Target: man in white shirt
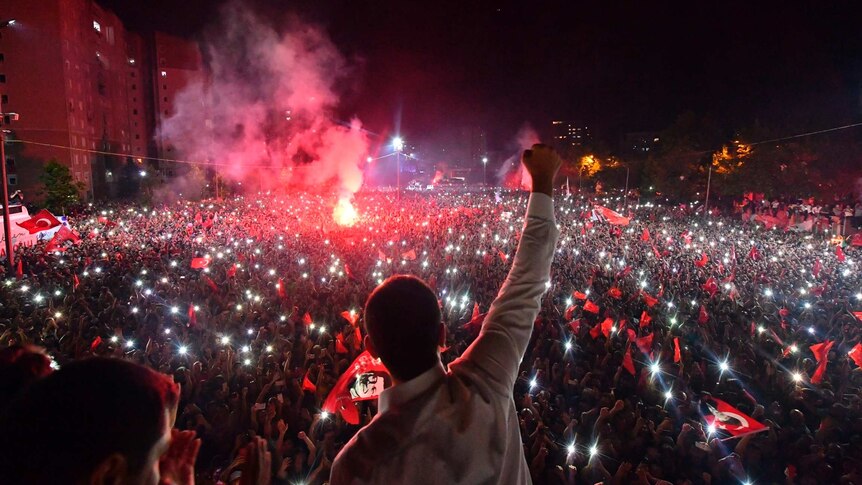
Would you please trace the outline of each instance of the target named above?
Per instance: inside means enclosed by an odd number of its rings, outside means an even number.
[[[358,432],[337,456],[332,467],[330,484],[477,484],[530,483],[531,479],[524,455],[513,391],[520,363],[526,350],[547,284],[558,235],[553,209],[553,180],[562,162],[551,148],[538,144],[523,153],[522,162],[532,178],[532,191],[528,205],[526,221],[512,267],[483,324],[480,334],[464,354],[445,369],[440,360],[439,347],[446,342],[437,295],[423,282],[413,276],[394,276],[382,284],[369,296],[365,309],[366,347],[371,354],[379,357],[393,376],[394,385],[380,394],[379,412],[370,423]]]

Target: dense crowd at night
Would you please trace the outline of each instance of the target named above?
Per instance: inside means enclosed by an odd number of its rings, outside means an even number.
[[[549,284],[514,391],[527,463],[534,482],[554,484],[597,483],[681,484],[756,483],[862,483],[862,346],[862,265],[862,249],[847,242],[841,249],[831,237],[846,215],[835,212],[839,225],[811,216],[811,205],[762,204],[714,211],[711,217],[662,201],[557,195],[555,213],[560,233]],[[0,285],[0,364],[10,373],[27,353],[44,352],[45,359],[31,365],[33,379],[92,356],[122,358],[165,374],[181,385],[175,428],[194,432],[201,441],[194,469],[197,483],[238,483],[250,468],[249,445],[262,437],[271,456],[272,483],[324,483],[339,449],[376,413],[376,400],[357,401],[359,424],[348,423],[340,410],[324,411],[324,401],[363,349],[362,305],[373,288],[393,274],[419,275],[438,294],[447,334],[443,363],[456,359],[472,342],[511,265],[523,223],[527,193],[479,190],[426,193],[359,192],[354,203],[358,217],[350,227],[333,223],[333,198],[312,193],[268,194],[157,206],[93,205],[67,217],[80,242],[67,241],[47,253],[44,244],[20,249],[21,274],[7,274]],[[7,409],[26,381],[5,379],[1,406]],[[597,203],[631,216],[626,226],[602,216]],[[859,223],[859,214],[846,213],[847,228]]]

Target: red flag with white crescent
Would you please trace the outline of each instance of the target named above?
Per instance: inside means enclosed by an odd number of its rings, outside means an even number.
[[[61,225],[61,223],[55,216],[45,209],[43,209],[31,216],[31,218],[21,222],[18,222],[17,225],[27,230],[31,235],[42,231],[48,230]]]
[[[727,403],[714,397],[710,397],[702,401],[707,408],[704,418],[708,426],[714,426],[715,429],[724,431],[735,437],[763,431],[768,428],[764,425]]]
[[[340,315],[345,319],[353,326],[355,327],[357,324],[358,318],[358,314],[354,311],[350,310],[352,311],[343,311]]]

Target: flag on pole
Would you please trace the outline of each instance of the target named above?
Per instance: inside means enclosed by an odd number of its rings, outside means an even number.
[[[309,378],[309,371],[307,371],[304,376],[302,384],[302,391],[308,391],[312,393],[316,393],[316,386]]]
[[[629,343],[626,348],[623,358],[622,367],[626,370],[633,376],[635,375],[635,371],[634,364],[631,354],[631,347]]]
[[[647,327],[650,323],[652,321],[652,317],[644,310],[643,309],[639,322],[639,327]]]
[[[306,326],[310,326],[313,322],[312,318],[308,312],[307,312],[303,315],[302,319],[302,323]]]
[[[586,300],[586,301],[584,305],[584,311],[586,311],[594,314],[598,314],[599,312],[599,307],[595,304],[589,300]]]
[[[654,335],[655,334],[651,333],[645,336],[636,338],[635,342],[638,348],[642,353],[646,354],[650,354],[653,346]]]
[[[573,298],[574,298],[578,300],[585,300],[587,299],[587,295],[576,290],[572,293]]]
[[[707,265],[708,261],[708,256],[704,253],[702,253],[700,260],[696,261],[695,264],[698,267],[704,267]]]
[[[613,225],[620,225],[624,226],[629,224],[630,218],[624,216],[606,207],[599,205],[595,205],[595,210],[603,217],[607,220],[607,222]]]
[[[356,327],[359,316],[355,311],[348,311],[344,310],[340,315],[345,319],[353,326]]]
[[[681,360],[681,351],[679,341],[679,337],[674,337],[674,362],[678,364]]]
[[[208,266],[210,262],[209,258],[201,257],[196,257],[191,260],[190,267],[193,269],[202,269]]]
[[[648,228],[644,228],[642,232],[641,240],[645,242],[650,240],[650,234]]]
[[[817,364],[816,370],[815,371],[811,378],[811,383],[816,384],[821,383],[828,363],[828,355],[835,341],[826,341],[809,347],[815,357]]]
[[[651,308],[657,304],[658,300],[654,298],[645,292],[642,291],[641,293],[647,306]]]

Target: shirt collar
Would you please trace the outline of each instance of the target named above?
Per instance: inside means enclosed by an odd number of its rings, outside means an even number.
[[[379,396],[379,401],[378,406],[380,415],[392,407],[409,401],[425,392],[433,386],[447,374],[439,361],[428,370],[410,380],[383,390]]]

